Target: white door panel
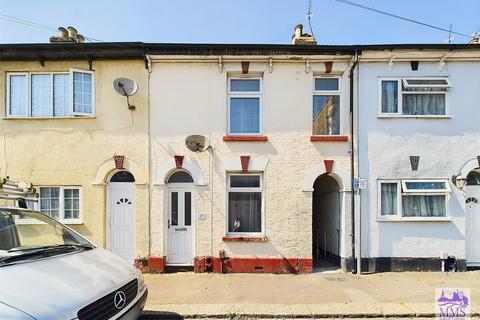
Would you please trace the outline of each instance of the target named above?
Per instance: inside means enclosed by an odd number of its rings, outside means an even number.
[[[127,260],[133,262],[135,255],[135,226],[136,222],[135,217],[135,188],[134,183],[113,182],[108,184],[108,197],[107,220],[107,249]]]
[[[467,265],[472,266],[480,266],[480,186],[466,186],[466,193],[467,197],[466,204],[466,253]]]
[[[168,235],[167,264],[172,265],[193,265],[193,260],[194,256],[193,247],[193,194],[192,189],[186,188],[169,188],[168,197]]]

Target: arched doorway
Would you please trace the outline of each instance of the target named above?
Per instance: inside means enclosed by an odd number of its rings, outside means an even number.
[[[135,258],[136,226],[135,191],[135,178],[129,171],[116,171],[110,178],[107,187],[107,206],[106,225],[107,249],[118,255],[128,261],[133,262]]]
[[[193,202],[194,180],[188,171],[179,170],[172,173],[167,180],[168,191],[167,212],[167,250],[166,263],[170,266],[193,266],[194,258],[194,207]]]
[[[466,198],[466,207],[465,215],[466,233],[465,237],[466,241],[466,254],[467,266],[472,267],[480,267],[480,167],[471,171],[467,176],[467,183],[465,188]]]
[[[340,267],[340,214],[341,210],[340,191],[340,186],[336,179],[327,174],[322,174],[315,180],[314,184],[312,212],[312,244],[313,262],[315,270],[320,270],[328,268],[335,268]]]

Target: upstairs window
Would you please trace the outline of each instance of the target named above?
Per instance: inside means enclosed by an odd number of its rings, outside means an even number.
[[[413,116],[442,116],[447,115],[446,110],[447,92],[450,87],[450,84],[447,78],[402,78],[400,79],[380,79],[380,88],[381,114],[386,115]]]
[[[7,93],[7,117],[19,117],[46,118],[80,116],[92,116],[94,112],[94,96],[93,73],[88,71],[82,71],[72,70],[68,73],[9,73],[7,76],[8,80]]]
[[[256,135],[261,134],[261,78],[229,78],[228,125],[228,133],[232,135]]]
[[[324,78],[315,78],[313,101],[313,116],[312,118],[313,124],[312,135],[340,135],[340,78]]]
[[[447,198],[448,194],[451,190],[447,180],[381,180],[379,183],[379,216],[382,218],[410,218],[414,217],[418,218],[447,217]]]

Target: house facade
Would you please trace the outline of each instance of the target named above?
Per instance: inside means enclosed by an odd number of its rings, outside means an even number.
[[[358,72],[359,158],[359,176],[367,178],[369,187],[361,191],[361,226],[362,232],[361,247],[364,269],[370,271],[397,270],[446,270],[445,262],[448,257],[455,258],[459,271],[480,266],[480,250],[479,170],[480,134],[478,124],[478,110],[480,102],[474,95],[480,86],[480,49],[477,44],[453,48],[431,46],[377,50],[363,50]]]
[[[448,256],[456,262],[458,270],[479,267],[480,165],[475,90],[480,88],[480,50],[478,45],[422,45],[318,46],[300,31],[301,45],[239,45],[116,43],[72,43],[1,45],[0,64],[2,101],[0,174],[32,182],[40,193],[40,202],[31,206],[62,221],[96,243],[153,272],[162,272],[168,267],[192,267],[197,272],[251,272],[292,273],[311,272],[331,265],[351,271],[445,270]],[[127,98],[116,91],[113,84],[128,78],[139,86],[135,94]]]
[[[132,45],[119,52],[119,46],[110,44],[55,43],[51,44],[17,45],[2,45],[2,60],[0,64],[1,112],[0,131],[2,135],[0,146],[2,153],[0,162],[1,174],[15,179],[32,182],[40,195],[40,201],[31,206],[65,223],[98,245],[106,248],[132,261],[139,256],[147,256],[149,248],[148,223],[149,202],[148,193],[148,72],[145,68],[142,54]],[[129,77],[138,83],[138,91],[131,99],[137,110],[129,110],[124,97],[115,92],[112,82],[119,77]]]
[[[349,76],[354,51],[336,48],[295,46],[254,46],[178,46],[169,52],[152,46],[149,51],[152,64],[150,80],[151,94],[150,134],[151,144],[151,260],[161,266],[195,265],[195,272],[310,272],[324,261],[346,268],[351,253],[350,238],[350,145]],[[185,139],[191,135],[201,135],[207,138],[208,148],[203,152],[193,152],[186,147]]]

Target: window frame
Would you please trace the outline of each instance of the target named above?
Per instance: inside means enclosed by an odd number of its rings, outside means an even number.
[[[40,71],[24,72],[7,72],[6,75],[7,82],[6,87],[6,110],[5,114],[6,118],[37,119],[54,119],[77,118],[90,118],[95,117],[96,113],[95,106],[95,78],[94,71],[77,69],[72,69],[72,68],[67,71],[54,71],[44,72]],[[52,116],[44,116],[40,117],[32,116],[32,91],[31,87],[32,83],[32,75],[46,75],[50,76],[50,81],[51,87],[50,91],[51,101],[51,106]],[[74,101],[73,88],[73,72],[87,73],[92,75],[92,89],[91,93],[92,99],[92,113],[87,113],[73,112]],[[10,105],[10,88],[11,78],[9,77],[15,75],[21,75],[26,76],[26,86],[27,84],[25,101],[27,110],[25,115],[12,115]],[[68,115],[58,117],[54,115],[54,75],[58,74],[69,75],[68,92],[69,94],[66,111],[68,112]]]
[[[94,72],[89,70],[85,70],[70,68],[69,71],[70,79],[69,90],[71,97],[69,102],[70,114],[74,117],[87,117],[94,116],[95,114],[95,81]],[[92,78],[92,89],[91,93],[92,101],[92,109],[91,113],[79,112],[75,112],[74,109],[74,74],[75,72],[79,73],[83,73],[90,74]]]
[[[6,75],[6,111],[5,115],[8,117],[22,118],[26,118],[30,117],[30,105],[29,101],[30,93],[30,76],[28,72],[7,72]],[[10,98],[11,76],[25,76],[26,78],[26,94],[25,99],[26,115],[12,115],[11,113]]]
[[[265,235],[265,224],[266,226],[265,217],[265,197],[264,172],[249,173],[235,172],[227,172],[226,199],[226,237],[240,237],[251,236],[256,237]],[[261,232],[229,232],[229,192],[261,192]],[[260,187],[230,187],[231,176],[260,176]]]
[[[40,195],[40,188],[59,188],[59,219],[52,218],[64,224],[83,224],[82,195],[82,186],[72,186],[64,185],[60,186],[56,185],[41,185],[35,186]],[[72,189],[79,190],[79,217],[74,219],[65,219],[65,198],[64,193],[65,189]],[[40,202],[41,198],[39,197],[37,202],[34,201],[33,210],[41,212],[40,209]],[[24,219],[20,220],[16,220],[21,224],[38,224],[32,221],[34,220]]]
[[[378,81],[377,85],[378,91],[378,117],[385,118],[391,117],[406,118],[450,118],[448,89],[452,87],[448,77],[378,77]],[[430,115],[403,115],[403,94],[445,94],[445,114],[437,115],[432,114]],[[397,81],[397,89],[398,95],[397,100],[398,108],[396,113],[382,112],[382,81]],[[445,80],[448,85],[414,85],[408,84],[408,80]],[[423,88],[427,87],[434,88],[446,88],[446,91],[427,91],[423,92],[405,91],[403,89],[403,85],[412,88]]]
[[[315,137],[320,135],[320,137],[325,136],[329,137],[342,136],[344,131],[343,124],[343,110],[342,103],[343,99],[342,90],[342,78],[343,77],[339,76],[314,75],[313,80],[312,100],[311,111],[311,135]],[[339,97],[339,134],[313,134],[313,101],[314,96],[331,96],[335,95]],[[315,79],[338,79],[338,90],[315,90]]]
[[[227,134],[234,136],[261,136],[263,133],[263,78],[260,76],[228,76],[227,79]],[[259,133],[231,133],[231,98],[259,98]],[[231,91],[231,80],[259,80],[259,92],[251,91]]]
[[[448,204],[450,199],[450,194],[452,191],[449,179],[382,179],[377,179],[377,221],[398,221],[402,222],[415,221],[450,221],[453,219],[450,215]],[[412,195],[424,195],[428,196],[435,195],[440,195],[445,196],[445,216],[403,216],[403,196],[410,196]],[[394,215],[381,215],[381,185],[384,183],[397,183],[397,213]],[[444,190],[436,189],[417,189],[419,192],[409,190],[405,191],[404,187],[406,182],[421,182],[425,183],[432,182],[445,182],[446,187]]]

